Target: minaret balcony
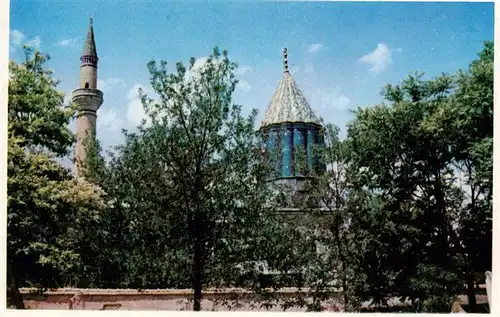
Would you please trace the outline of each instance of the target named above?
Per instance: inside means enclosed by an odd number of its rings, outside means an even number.
[[[103,102],[103,92],[97,89],[85,88],[78,88],[73,91],[72,98],[72,102],[78,105],[78,110],[84,110],[97,112],[97,111]]]
[[[96,56],[85,55],[81,57],[81,67],[86,66],[88,66],[97,67],[98,59],[98,57]]]

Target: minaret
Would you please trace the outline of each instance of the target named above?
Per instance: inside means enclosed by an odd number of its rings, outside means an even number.
[[[75,160],[75,175],[80,177],[79,173],[80,167],[85,158],[86,152],[85,146],[87,141],[87,137],[95,135],[96,131],[96,127],[97,111],[103,102],[103,92],[97,89],[97,72],[98,60],[95,43],[92,18],[90,19],[89,27],[81,58],[80,79],[78,88],[73,91],[72,98],[72,102],[77,105],[78,109],[77,118]]]
[[[317,173],[322,171],[322,167],[315,153],[315,146],[322,146],[322,140],[321,132],[322,126],[288,70],[288,52],[286,47],[283,51],[283,63],[284,67],[283,76],[276,90],[264,115],[260,130],[265,140],[266,153],[270,156],[275,156],[271,159],[275,172],[271,179],[291,186],[297,191],[302,191],[306,180],[312,178]]]

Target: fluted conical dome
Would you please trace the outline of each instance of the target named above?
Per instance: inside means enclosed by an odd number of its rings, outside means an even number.
[[[276,91],[275,92],[266,111],[262,122],[262,126],[287,122],[294,123],[308,123],[319,124],[319,121],[288,70],[286,69]]]

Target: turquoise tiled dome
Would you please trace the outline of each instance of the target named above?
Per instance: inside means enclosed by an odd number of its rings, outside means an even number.
[[[319,163],[313,149],[313,145],[322,145],[322,138],[319,133],[322,127],[318,119],[292,77],[288,71],[287,58],[287,52],[285,48],[284,53],[284,65],[285,67],[283,77],[278,86],[264,115],[260,130],[265,140],[266,153],[278,153],[278,157],[273,160],[272,165],[276,164],[275,169],[277,174],[275,178],[299,179],[304,177],[311,176],[311,172],[317,169]],[[306,159],[306,167],[305,169],[297,165],[301,156]]]

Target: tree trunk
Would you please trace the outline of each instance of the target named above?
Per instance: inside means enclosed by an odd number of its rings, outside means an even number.
[[[347,283],[345,275],[344,274],[342,282],[343,292],[344,307],[344,311],[348,311],[349,303],[349,297],[347,287]],[[341,265],[344,266],[344,264]]]
[[[342,289],[344,304],[344,310],[347,311],[347,307],[349,306],[349,300],[347,280],[346,273],[346,266],[344,257],[341,250],[342,246],[340,244],[340,237],[338,240],[339,246],[338,244],[339,250],[339,260],[341,261],[342,281]]]
[[[9,305],[10,304],[16,307],[16,309],[25,309],[24,303],[22,297],[22,295],[19,290],[19,279],[15,270],[14,267],[10,261],[6,261],[8,262],[8,276],[10,284],[10,295],[11,297]]]
[[[468,301],[469,313],[475,313],[477,309],[477,303],[475,293],[475,285],[473,277],[473,275],[469,274],[467,278],[467,291]]]
[[[341,237],[340,228],[341,224],[338,213],[335,218],[335,239],[337,246],[338,254],[338,258],[341,263],[341,269],[342,289],[344,304],[344,310],[347,310],[349,303],[349,299],[347,287],[346,274],[346,268],[344,255],[342,251],[343,246]],[[341,207],[336,207],[339,208]]]
[[[202,257],[202,250],[199,242],[195,244],[194,251],[192,267],[192,284],[194,295],[193,311],[201,311],[202,289],[202,277],[203,279],[202,272],[203,268]]]
[[[450,223],[449,223],[446,206],[445,195],[443,188],[441,184],[441,175],[439,169],[435,173],[436,180],[434,186],[434,196],[436,200],[436,210],[438,214],[437,225],[439,229],[440,233],[437,244],[440,255],[442,255],[439,261],[442,266],[447,269],[452,266],[452,258],[454,254],[451,254],[451,250],[449,242],[450,237],[449,230]]]

